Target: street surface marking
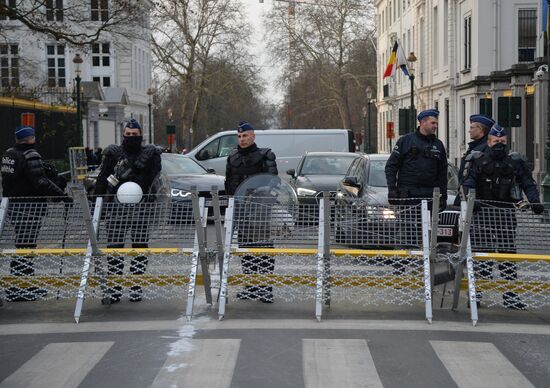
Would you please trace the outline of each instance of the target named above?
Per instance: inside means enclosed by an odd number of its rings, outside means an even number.
[[[303,355],[303,374],[306,388],[361,387],[383,387],[367,344],[365,340],[353,339],[302,339]]]
[[[171,352],[156,378],[151,386],[153,388],[175,387],[212,388],[226,388],[230,387],[240,347],[240,339],[194,339],[189,341],[189,348],[175,352]]]
[[[12,388],[25,387],[29,388],[38,387],[77,387],[111,347],[114,342],[75,342],[73,343],[52,343],[47,345],[39,352],[0,384],[0,388]]]
[[[489,386],[503,388],[507,387],[514,388],[521,387],[523,388],[534,387],[516,367],[491,343],[471,342],[449,341],[430,341],[433,348],[451,376],[459,387],[476,388],[474,387],[485,388]]]

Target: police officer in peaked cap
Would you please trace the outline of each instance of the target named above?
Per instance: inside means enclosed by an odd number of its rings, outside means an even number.
[[[230,153],[227,158],[225,188],[227,194],[233,195],[240,184],[248,178],[254,175],[264,173],[277,175],[278,173],[275,154],[268,148],[260,148],[256,146],[254,129],[248,122],[242,121],[237,127],[238,139],[238,145]],[[262,221],[252,226],[247,221],[248,215],[240,214],[241,218],[238,228],[238,241],[240,247],[271,247],[269,240],[268,209],[264,206],[252,204],[247,204],[247,211],[256,213],[249,216],[254,218],[265,217]],[[274,273],[275,259],[271,256],[256,257],[251,255],[244,255],[242,259],[242,269],[245,274],[263,274]],[[237,294],[238,298],[244,300],[259,300],[265,303],[273,303],[273,290],[271,286],[265,285],[246,286],[244,290]]]
[[[466,158],[474,151],[485,152],[487,149],[487,140],[489,132],[495,123],[494,119],[486,115],[480,114],[475,114],[470,116],[470,120],[469,133],[471,140],[468,144],[468,148],[461,159],[458,175],[459,179],[459,183],[461,185],[467,174],[467,170],[470,165],[471,164],[466,162]],[[463,192],[458,194],[455,199],[454,205],[459,207]]]
[[[388,199],[391,203],[398,204],[402,203],[399,199],[432,198],[434,187],[439,187],[441,195],[440,204],[440,209],[445,208],[447,199],[447,155],[443,144],[436,136],[439,112],[435,108],[419,112],[418,117],[419,125],[415,133],[410,133],[399,138],[385,166],[385,171],[388,188]],[[418,203],[421,201],[407,201],[407,203]]]
[[[474,151],[466,158],[466,162],[472,165],[466,169],[467,175],[462,184],[462,190],[467,196],[468,190],[476,189],[477,210],[474,216],[474,225],[477,227],[472,230],[472,244],[477,251],[489,250],[504,253],[516,253],[515,241],[517,222],[516,215],[513,209],[515,203],[521,201],[524,192],[531,206],[532,211],[536,214],[544,213],[544,207],[541,203],[538,189],[524,158],[517,152],[509,153],[507,142],[507,130],[496,123],[489,132],[486,152]],[[502,277],[506,280],[517,280],[517,264],[510,262],[500,262],[498,267]],[[503,297],[503,303],[505,307],[523,310],[526,306],[515,292],[504,292]],[[484,262],[484,268],[478,269],[478,274],[483,278],[492,278],[492,262]]]

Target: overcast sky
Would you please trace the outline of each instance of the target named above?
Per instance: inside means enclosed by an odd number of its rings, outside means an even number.
[[[254,32],[251,38],[253,45],[251,49],[252,53],[258,58],[256,63],[259,67],[261,72],[261,76],[266,82],[267,89],[265,95],[266,100],[270,103],[275,104],[280,104],[283,99],[283,91],[276,87],[276,79],[280,72],[269,63],[269,59],[266,53],[266,48],[263,42],[264,31],[263,24],[263,17],[272,7],[274,0],[264,0],[264,3],[260,3],[259,0],[240,0],[246,7],[248,14],[248,21]]]

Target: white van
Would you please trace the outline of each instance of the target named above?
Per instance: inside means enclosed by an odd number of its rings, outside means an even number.
[[[261,148],[270,148],[276,154],[279,175],[287,180],[286,171],[290,169],[295,169],[302,156],[307,152],[318,151],[330,151],[355,152],[355,139],[352,131],[344,129],[272,129],[268,130],[255,130],[257,146]],[[230,152],[237,144],[237,130],[220,132],[206,139],[187,154],[206,168],[215,170],[216,174],[225,175],[227,157]]]

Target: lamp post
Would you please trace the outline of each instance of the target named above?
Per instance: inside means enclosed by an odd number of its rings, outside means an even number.
[[[367,114],[368,112],[367,121],[367,125],[366,146],[366,153],[370,153],[371,151],[371,146],[370,142],[371,136],[371,110],[372,96],[373,92],[371,86],[367,86],[366,90],[367,102]]]
[[[414,93],[414,87],[415,73],[414,64],[417,60],[417,58],[414,53],[415,52],[410,52],[410,53],[407,59],[409,63],[409,68],[410,90],[410,96],[411,100],[410,107],[410,118],[411,132],[414,132],[416,128],[415,121],[415,116]]]
[[[148,101],[148,113],[149,133],[149,144],[153,144],[152,125],[152,96],[156,93],[156,89],[152,87],[151,87],[147,89]]]
[[[546,174],[544,179],[541,184],[543,191],[543,201],[546,203],[550,203],[550,109],[548,109],[550,104],[550,39],[549,32],[546,33],[547,53],[547,62],[548,68],[546,73],[547,85],[547,100],[546,104],[547,116],[547,132],[545,152],[546,166]]]
[[[80,67],[83,62],[83,60],[79,53],[76,53],[73,59],[73,62],[75,66],[75,70],[76,79],[75,77],[76,87],[77,111],[77,140],[78,138],[77,144],[80,145],[82,141],[82,123],[81,100],[81,91],[80,87],[81,79],[80,74],[81,76],[81,69]]]

